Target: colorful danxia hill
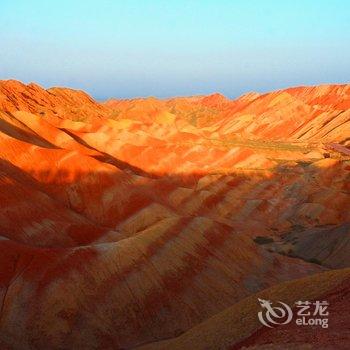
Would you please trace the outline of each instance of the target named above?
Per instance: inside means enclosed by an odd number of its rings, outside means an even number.
[[[219,94],[165,99],[147,98],[124,100],[113,99],[100,103],[81,91],[64,88],[45,89],[33,83],[27,85],[11,80],[0,83],[0,350],[54,349],[214,349],[350,349],[350,85],[330,85],[291,88],[264,94],[250,93],[233,100]],[[299,300],[328,301],[329,327],[299,326],[294,322],[269,328],[258,321],[259,298],[292,305]]]

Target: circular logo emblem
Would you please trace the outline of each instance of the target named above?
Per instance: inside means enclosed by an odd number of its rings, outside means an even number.
[[[279,306],[273,306],[271,301],[266,300],[258,298],[260,304],[263,310],[258,313],[258,317],[260,322],[264,325],[270,328],[276,325],[280,325],[289,323],[292,319],[293,315],[292,309],[286,304],[280,301],[278,302]]]

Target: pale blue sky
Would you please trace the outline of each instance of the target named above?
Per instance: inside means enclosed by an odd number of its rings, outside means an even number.
[[[84,89],[100,100],[109,97],[157,96],[162,97],[176,95],[207,94],[218,91],[233,98],[248,91],[267,91],[288,86],[327,83],[339,83],[350,82],[350,1],[340,0],[248,1],[230,0],[204,1],[182,0],[173,1],[139,0],[109,1],[69,0],[52,1],[0,0],[0,79],[14,78],[27,82],[34,81],[46,87],[58,85]]]

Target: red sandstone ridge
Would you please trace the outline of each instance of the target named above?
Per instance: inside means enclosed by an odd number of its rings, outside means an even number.
[[[64,88],[45,89],[35,84],[26,85],[16,81],[0,81],[0,349],[119,349],[143,347],[149,349],[217,349],[342,348],[349,348],[349,318],[346,312],[349,289],[350,181],[350,86],[342,85],[292,88],[260,95],[253,93],[231,100],[219,94],[159,100],[155,98],[116,100],[99,103],[83,92]],[[258,297],[271,298],[291,303],[301,298],[313,300],[324,298],[330,302],[330,327],[326,332],[317,328],[301,329],[291,325],[266,330],[257,320]]]
[[[82,120],[85,121],[93,121],[97,118],[100,118],[108,114],[106,108],[96,102],[85,92],[66,88],[59,88],[55,87],[46,90],[36,84],[32,83],[26,85],[18,81],[11,80],[0,81],[0,111],[5,112],[24,111],[34,113],[44,118],[53,120],[60,119],[70,119],[76,121]]]

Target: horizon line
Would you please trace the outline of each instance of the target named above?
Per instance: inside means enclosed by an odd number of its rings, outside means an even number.
[[[61,89],[66,89],[83,92],[88,95],[92,98],[97,102],[106,102],[112,100],[118,100],[120,101],[142,99],[155,99],[164,101],[169,100],[180,98],[196,98],[207,97],[215,95],[219,95],[225,98],[230,101],[236,100],[246,95],[253,94],[257,94],[261,96],[272,93],[279,92],[286,90],[302,88],[312,88],[330,86],[336,86],[341,87],[345,86],[350,85],[350,81],[346,83],[328,83],[328,82],[317,84],[306,84],[286,86],[281,88],[271,90],[263,91],[245,90],[247,91],[235,97],[230,97],[226,95],[219,91],[214,91],[210,93],[206,94],[177,95],[172,95],[164,97],[153,95],[147,95],[127,97],[121,97],[113,96],[101,98],[98,97],[84,89],[67,86],[59,85],[55,85],[47,87],[40,83],[33,81],[25,82],[18,79],[12,78],[7,79],[0,79],[0,83],[6,82],[10,82],[19,83],[26,86],[35,85],[46,91],[56,88]]]

